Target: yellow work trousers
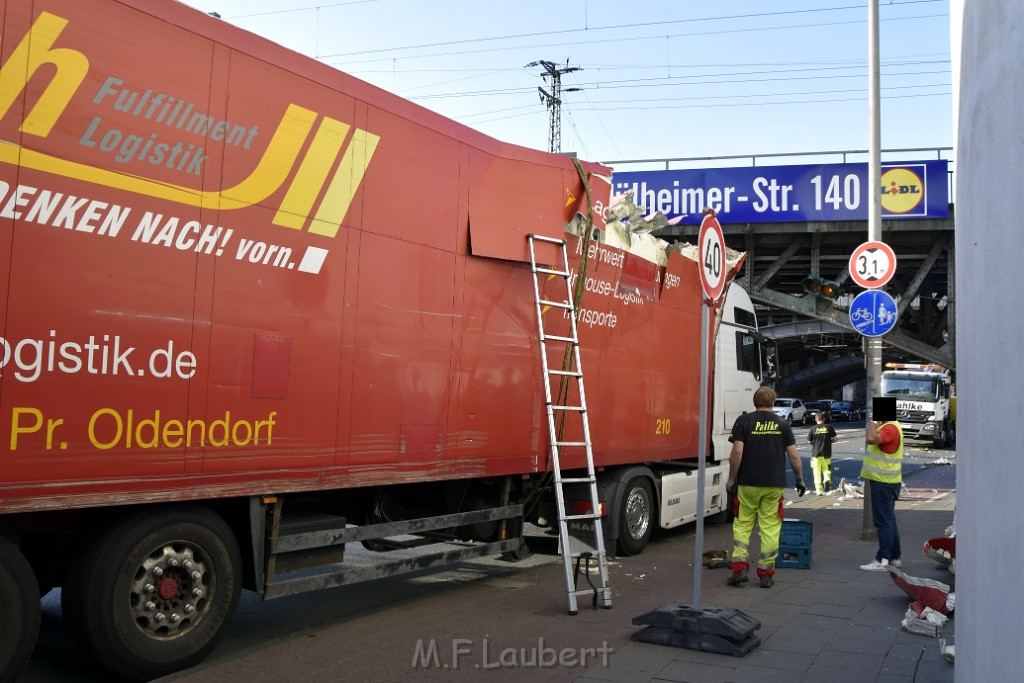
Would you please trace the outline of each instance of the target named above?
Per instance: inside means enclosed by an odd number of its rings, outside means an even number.
[[[831,458],[811,457],[811,467],[813,476],[815,492],[820,495],[824,492],[824,484],[831,484]]]
[[[733,527],[734,548],[732,555],[732,571],[745,571],[749,566],[749,542],[756,519],[760,532],[760,553],[756,567],[758,575],[773,575],[778,552],[782,521],[783,488],[777,487],[738,486],[736,502],[737,506]]]

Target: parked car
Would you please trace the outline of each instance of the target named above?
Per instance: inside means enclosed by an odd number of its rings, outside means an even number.
[[[805,405],[808,415],[808,421],[815,421],[816,417],[819,413],[824,415],[824,422],[828,423],[832,422],[832,416],[830,406],[832,401],[828,400],[817,401],[807,402]]]
[[[852,421],[858,419],[856,405],[851,401],[833,401],[830,407],[834,421]]]
[[[802,424],[806,424],[808,420],[808,415],[805,404],[798,398],[776,398],[772,411],[777,415],[785,420],[791,425]]]
[[[855,419],[860,420],[866,419],[867,413],[866,401],[860,400],[862,401],[855,401],[856,417]]]

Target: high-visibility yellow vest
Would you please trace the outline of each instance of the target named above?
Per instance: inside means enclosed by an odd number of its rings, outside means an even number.
[[[900,443],[896,452],[889,454],[882,451],[878,445],[868,445],[860,474],[860,478],[883,483],[901,483],[903,449],[903,434],[899,422],[885,422],[878,426],[879,431],[886,425],[894,425],[900,434]]]

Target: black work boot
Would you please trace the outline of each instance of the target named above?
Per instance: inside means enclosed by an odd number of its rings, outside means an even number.
[[[746,570],[736,570],[727,580],[727,584],[733,586],[749,581]]]
[[[773,576],[769,574],[763,574],[759,576],[760,582],[760,586],[763,588],[770,588],[773,586],[774,582]]]

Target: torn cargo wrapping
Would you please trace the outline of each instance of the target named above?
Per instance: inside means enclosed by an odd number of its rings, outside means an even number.
[[[901,623],[904,628],[909,632],[932,637],[938,637],[942,628],[948,621],[948,617],[926,606],[920,613],[916,613],[912,605],[907,611],[905,617]]]
[[[888,570],[892,579],[914,602],[911,607],[915,613],[921,613],[924,609],[929,608],[944,614],[948,614],[953,611],[955,604],[955,598],[949,585],[933,580],[910,576],[899,570],[890,566]]]
[[[597,232],[597,239],[604,244],[615,247],[655,263],[659,266],[666,266],[668,261],[668,251],[673,250],[694,261],[698,261],[698,247],[686,243],[674,245],[652,234],[656,230],[666,227],[676,221],[669,221],[660,211],[645,217],[642,208],[635,204],[633,189],[623,194],[612,198],[611,205],[605,214],[606,220],[605,229]],[[735,276],[745,257],[745,253],[726,248],[726,268],[729,281]],[[583,215],[577,214],[573,221],[566,225],[566,232],[581,236],[588,223]]]

